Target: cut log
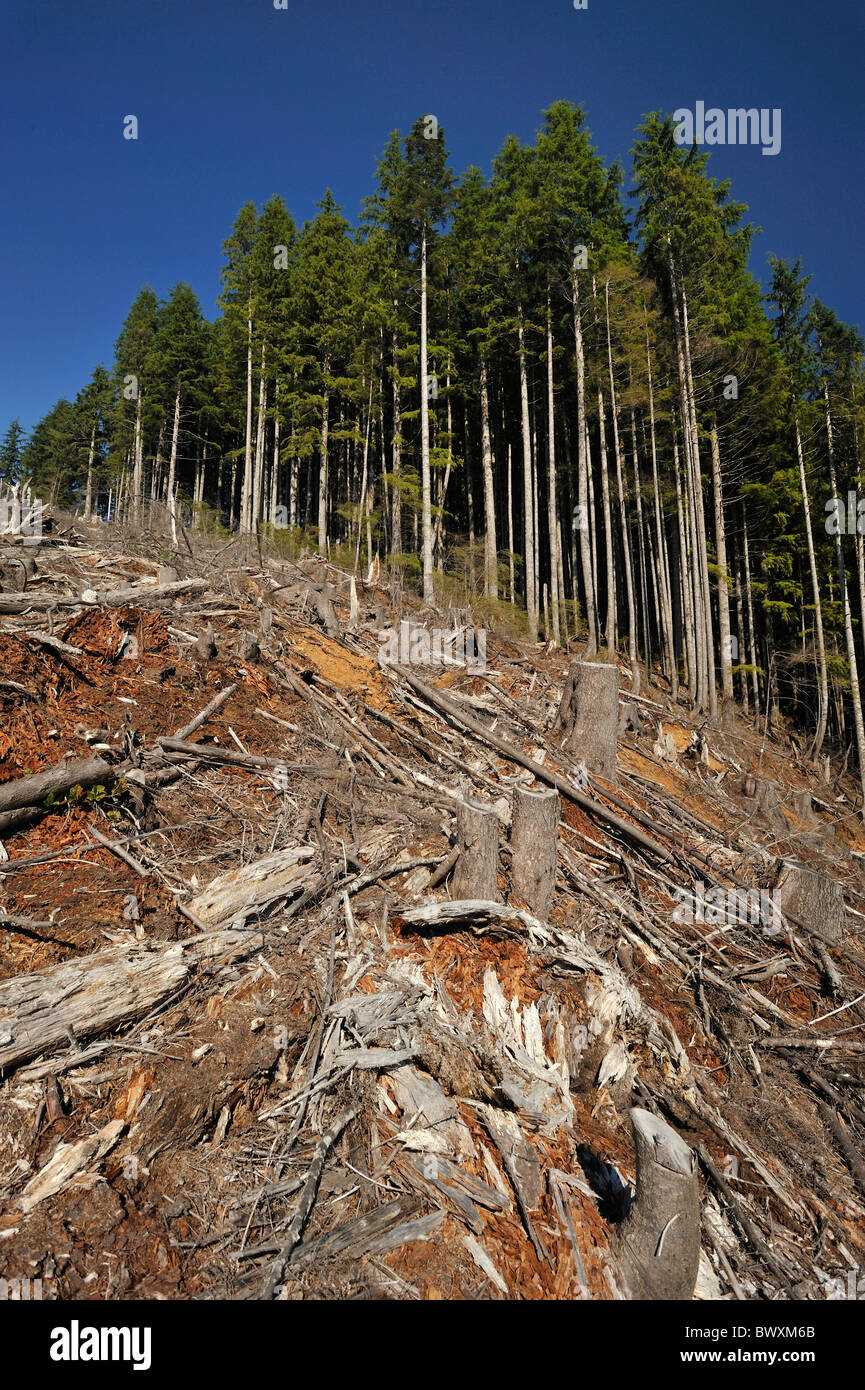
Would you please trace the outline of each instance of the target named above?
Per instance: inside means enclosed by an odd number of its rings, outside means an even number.
[[[56,768],[15,780],[0,786],[0,812],[41,805],[48,796],[65,796],[73,786],[87,787],[114,781],[119,771],[100,756],[66,763]]]
[[[187,983],[192,963],[181,943],[159,951],[143,947],[123,945],[0,983],[0,1072],[5,1072],[23,1062],[75,1040],[95,1037],[140,1017]]]
[[[514,891],[520,895],[535,916],[547,921],[554,901],[558,844],[558,828],[560,812],[560,797],[554,789],[530,790],[517,786],[514,790],[510,841],[512,852],[512,879]]]
[[[224,921],[241,913],[247,917],[279,899],[291,897],[305,886],[312,872],[309,862],[317,851],[307,846],[286,850],[260,859],[214,879],[203,892],[187,904],[198,919],[208,925]]]
[[[496,902],[501,900],[497,883],[499,834],[499,820],[494,809],[475,801],[466,801],[459,804],[457,811],[457,835],[459,855],[454,874],[454,893],[459,898],[474,897]]]
[[[584,763],[588,769],[612,783],[616,783],[616,752],[619,708],[618,703],[619,676],[617,666],[601,663],[574,661],[571,665],[563,692],[555,727],[563,736],[563,748],[573,759]]]
[[[148,607],[157,606],[164,602],[173,600],[177,597],[204,592],[209,586],[209,581],[192,579],[154,585],[145,584],[97,593],[94,601],[99,605],[113,607],[131,605]]]
[[[38,1055],[110,1032],[145,1015],[188,983],[196,969],[209,969],[262,948],[262,934],[247,930],[221,930],[156,950],[148,944],[123,944],[38,971],[0,982],[0,1075]]]
[[[801,926],[831,944],[840,944],[843,939],[845,920],[844,898],[841,886],[825,872],[812,870],[792,860],[783,860],[775,886],[775,900],[783,913],[788,914]]]
[[[622,1226],[619,1244],[622,1280],[631,1299],[667,1301],[692,1299],[696,1283],[700,1256],[700,1204],[695,1157],[683,1139],[661,1118],[642,1109],[630,1110],[636,1146],[637,1185],[634,1203]]]

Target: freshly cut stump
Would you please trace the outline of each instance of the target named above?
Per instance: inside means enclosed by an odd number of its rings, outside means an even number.
[[[558,847],[557,836],[560,813],[559,793],[553,789],[531,790],[515,786],[513,798],[511,837],[513,889],[526,903],[532,914],[544,921],[548,920],[554,899]]]
[[[495,811],[479,802],[466,801],[457,808],[457,835],[459,856],[454,873],[454,894],[456,898],[478,898],[496,902],[502,901],[497,883],[499,836],[499,821]]]
[[[563,735],[563,748],[576,761],[583,762],[588,770],[613,783],[617,782],[616,763],[617,735],[619,718],[618,705],[619,674],[616,665],[574,661],[569,670],[558,713],[556,727]]]

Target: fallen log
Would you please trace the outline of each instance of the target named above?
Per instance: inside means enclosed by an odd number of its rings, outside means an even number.
[[[179,596],[204,592],[209,586],[209,581],[192,579],[162,584],[141,584],[121,589],[101,591],[85,590],[79,601],[87,604],[110,607],[158,605],[167,600],[172,600]]]
[[[22,808],[34,808],[41,805],[49,796],[65,796],[73,786],[89,787],[115,780],[121,769],[113,766],[102,757],[93,757],[63,764],[53,769],[18,779],[0,786],[0,812],[7,812]]]
[[[182,944],[177,944],[158,952],[146,947],[123,945],[0,983],[0,1072],[6,1072],[23,1062],[75,1040],[96,1037],[142,1016],[185,984],[193,965]]]
[[[139,1018],[186,986],[200,963],[220,959],[220,953],[260,949],[262,937],[256,932],[220,930],[157,950],[146,944],[125,944],[0,982],[0,1073],[4,1073],[30,1059],[65,1045],[105,1034]]]

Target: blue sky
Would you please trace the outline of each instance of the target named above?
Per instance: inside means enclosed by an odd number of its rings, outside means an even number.
[[[709,165],[714,176],[731,178],[733,196],[750,204],[749,219],[763,228],[751,263],[760,274],[769,252],[801,259],[813,276],[810,288],[847,320],[865,328],[865,278],[862,274],[865,14],[860,0],[726,0],[588,0],[588,10],[574,11],[572,0],[291,0],[283,11],[266,0],[30,0],[0,3],[0,164],[3,194],[0,223],[0,432],[16,414],[29,429],[62,394],[72,398],[99,361],[111,362],[113,345],[132,298],[144,282],[162,294],[181,279],[193,284],[209,317],[215,310],[223,241],[241,203],[281,193],[300,224],[329,185],[353,222],[388,133],[429,111],[442,123],[456,172],[473,162],[486,168],[507,133],[531,140],[546,106],[560,98],[583,103],[595,141],[605,158],[628,157],[637,124],[646,111],[695,106],[782,108],[782,151],[765,157],[758,147],[719,147]],[[123,140],[123,117],[139,117],[139,140]]]

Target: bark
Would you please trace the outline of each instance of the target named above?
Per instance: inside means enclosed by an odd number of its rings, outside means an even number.
[[[536,642],[538,638],[538,615],[535,602],[536,582],[534,563],[535,552],[534,527],[533,473],[530,428],[527,374],[522,303],[518,307],[518,331],[523,473],[524,546],[526,602],[530,641]]]
[[[618,704],[618,670],[615,664],[574,661],[570,667],[560,703],[555,728],[563,737],[563,748],[574,760],[585,764],[586,768],[613,783],[617,781],[616,758],[619,715]]]
[[[454,873],[453,891],[457,898],[474,896],[495,902],[501,901],[497,883],[499,835],[499,821],[494,809],[476,802],[461,802],[457,809],[457,839],[460,853]]]
[[[481,355],[480,368],[480,389],[482,460],[485,510],[485,596],[496,600],[498,596],[497,556],[497,539],[493,463],[491,440],[487,365],[485,357]]]
[[[74,785],[84,788],[115,781],[117,776],[115,768],[101,757],[92,757],[67,763],[46,771],[34,774],[0,785],[0,812],[12,811],[21,808],[39,806],[50,796],[59,797],[65,796]]]
[[[548,921],[554,901],[558,845],[558,828],[560,813],[560,797],[554,789],[533,791],[518,786],[514,788],[511,837],[513,889],[524,901],[531,912],[541,920]]]

